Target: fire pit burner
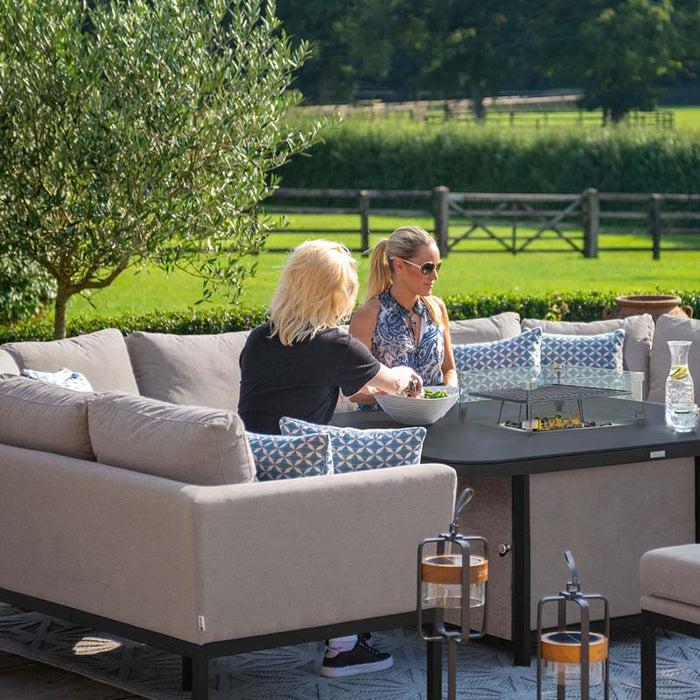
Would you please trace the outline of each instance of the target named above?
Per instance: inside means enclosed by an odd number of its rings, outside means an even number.
[[[507,428],[521,431],[532,432],[541,432],[548,431],[608,427],[616,425],[609,421],[581,421],[578,417],[568,418],[563,418],[556,414],[554,417],[536,417],[531,420],[529,424],[525,421],[507,420],[500,424]]]

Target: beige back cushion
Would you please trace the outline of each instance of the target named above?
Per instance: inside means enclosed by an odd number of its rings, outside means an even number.
[[[514,337],[521,332],[519,315],[514,312],[505,312],[489,317],[464,320],[450,320],[450,337],[453,345],[486,342]]]
[[[100,463],[129,469],[182,482],[200,485],[216,485],[251,482],[255,473],[252,455],[245,434],[244,426],[238,415],[227,410],[175,405],[143,397],[117,393],[106,393],[92,401],[88,414],[89,432],[95,454]]]
[[[239,356],[249,332],[236,332],[208,335],[183,335],[136,332],[127,337],[126,342],[140,393],[144,396],[183,405],[196,405],[237,411],[240,388]]]
[[[17,364],[10,353],[0,348],[0,375],[19,375],[19,368]]]
[[[522,324],[523,330],[535,327],[540,327],[544,333],[566,335],[595,335],[612,332],[618,329],[622,329],[626,332],[623,347],[623,362],[625,370],[643,372],[645,376],[645,393],[649,387],[649,360],[654,334],[654,320],[649,314],[631,316],[623,319],[615,319],[587,322],[565,322],[545,321],[537,319],[523,319]]]
[[[87,407],[94,397],[93,393],[73,391],[35,380],[17,377],[0,380],[0,442],[22,448],[49,452],[85,460],[95,460],[88,432]]]
[[[9,343],[2,346],[13,358],[20,368],[52,372],[64,367],[83,374],[96,392],[119,391],[136,394],[138,390],[123,337],[120,331],[115,329],[105,329],[93,333],[60,340],[43,342],[35,341]]]
[[[700,398],[700,320],[677,316],[672,316],[664,314],[657,319],[655,333],[651,352],[650,369],[649,401],[662,403],[665,399],[665,384],[671,364],[671,356],[667,341],[672,340],[683,340],[692,341],[689,357],[689,368],[694,381],[695,396],[696,404]]]

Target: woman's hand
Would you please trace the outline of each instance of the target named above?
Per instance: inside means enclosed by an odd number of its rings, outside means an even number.
[[[400,388],[398,393],[402,392],[408,396],[415,397],[422,395],[423,387],[422,379],[412,368],[405,366],[400,366],[392,369],[395,371],[400,372],[400,380],[402,383],[402,388]]]
[[[383,393],[394,394],[405,393],[410,396],[421,396],[423,388],[422,378],[411,368],[406,366],[399,366],[392,368],[381,365],[380,369],[372,380],[355,395],[355,397],[359,394],[370,394]]]

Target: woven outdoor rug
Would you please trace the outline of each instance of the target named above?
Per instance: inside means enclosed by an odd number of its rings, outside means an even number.
[[[425,645],[412,630],[401,629],[375,635],[377,646],[393,654],[395,663],[389,671],[340,679],[325,679],[318,674],[324,645],[314,643],[222,658],[211,663],[211,700],[314,699],[420,700],[425,697]],[[179,700],[190,697],[180,690],[181,662],[180,657],[110,635],[102,634],[35,613],[18,612],[0,616],[0,649],[68,670],[155,700]],[[536,668],[513,667],[508,653],[485,645],[459,646],[458,655],[458,698],[474,700],[533,700],[536,695]],[[659,635],[657,644],[659,697],[677,700],[700,700],[700,640],[673,634]],[[637,633],[625,632],[614,635],[611,646],[611,697],[615,700],[639,700],[639,642]],[[576,698],[576,693],[567,693],[567,697]]]

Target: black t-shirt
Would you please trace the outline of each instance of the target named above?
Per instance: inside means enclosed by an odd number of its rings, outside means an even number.
[[[238,411],[247,429],[254,432],[279,434],[279,418],[287,416],[322,424],[329,423],[336,406],[340,388],[347,397],[357,392],[375,376],[380,368],[380,363],[360,341],[337,327],[318,332],[315,337],[289,346],[282,345],[277,336],[270,338],[270,324],[263,324],[251,332],[240,355],[241,377],[241,388]]]

